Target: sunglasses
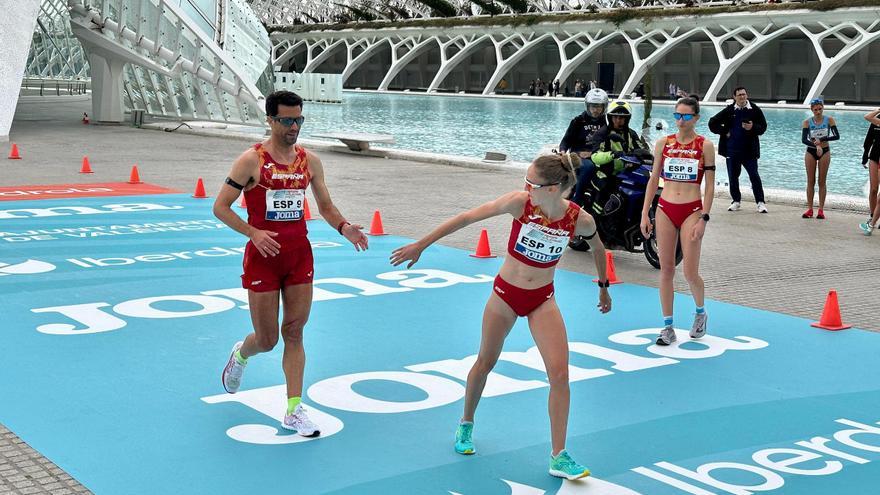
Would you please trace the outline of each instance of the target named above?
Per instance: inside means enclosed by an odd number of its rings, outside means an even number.
[[[524,179],[525,183],[529,188],[534,189],[540,189],[540,188],[552,186],[561,184],[561,182],[552,183],[546,184],[539,184],[531,182],[526,176]]]
[[[811,100],[810,103],[811,107],[813,105],[824,105],[824,100],[822,99],[817,98]]]
[[[675,112],[672,114],[675,120],[679,120],[688,121],[692,120],[695,116],[695,114],[689,113],[683,113]]]
[[[299,128],[303,125],[305,118],[304,116],[296,117],[282,117],[272,116],[272,120],[280,124],[285,127],[290,127],[295,123]]]

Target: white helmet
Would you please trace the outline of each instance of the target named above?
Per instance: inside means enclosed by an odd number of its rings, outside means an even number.
[[[585,100],[585,106],[588,111],[589,109],[589,105],[603,105],[603,114],[607,107],[609,100],[608,94],[603,90],[599,88],[595,88],[590,90],[586,93]]]

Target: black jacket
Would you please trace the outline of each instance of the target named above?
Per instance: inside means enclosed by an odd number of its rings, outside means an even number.
[[[592,135],[606,124],[605,114],[596,119],[592,115],[585,111],[572,119],[559,145],[559,149],[565,151],[578,152],[590,150],[591,148],[589,144]]]
[[[760,158],[760,147],[759,136],[765,133],[767,126],[765,116],[759,107],[755,103],[750,102],[751,109],[744,109],[739,112],[745,112],[743,120],[751,120],[753,124],[752,131],[746,131],[746,143],[741,149],[733,150],[735,154],[746,159],[755,158]],[[734,110],[735,104],[730,104],[710,119],[708,124],[710,131],[720,136],[718,153],[723,156],[728,157],[728,137],[735,120]]]

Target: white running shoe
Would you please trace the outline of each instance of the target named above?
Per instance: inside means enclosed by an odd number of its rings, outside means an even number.
[[[728,211],[739,211],[741,208],[741,203],[738,201],[733,201],[728,208]]]
[[[285,414],[282,424],[283,428],[288,430],[295,431],[301,436],[306,437],[316,437],[320,435],[320,430],[308,417],[304,408],[303,408],[301,404],[297,406],[292,414]]]
[[[708,314],[705,312],[701,313],[696,313],[695,316],[692,328],[689,334],[690,338],[694,339],[698,339],[703,337],[706,333],[707,329],[707,322]]]
[[[671,345],[672,343],[676,342],[677,338],[674,330],[671,326],[667,326],[662,329],[659,336],[656,341],[656,345],[665,346]]]
[[[240,364],[235,357],[235,353],[242,347],[243,342],[239,341],[234,345],[228,361],[222,373],[222,383],[227,393],[233,394],[237,392],[240,386],[242,375],[246,364]]]
[[[760,213],[768,213],[768,210],[764,202],[758,202],[757,205],[757,211]]]

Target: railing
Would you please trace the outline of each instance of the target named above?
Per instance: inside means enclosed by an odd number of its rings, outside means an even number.
[[[55,96],[68,95],[83,95],[90,92],[90,81],[69,80],[24,78],[22,82],[22,90],[39,90],[39,96],[49,96],[54,94]]]

